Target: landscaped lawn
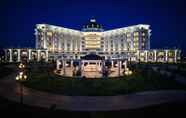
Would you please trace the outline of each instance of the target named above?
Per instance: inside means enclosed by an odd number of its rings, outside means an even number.
[[[41,68],[36,71],[31,71],[29,77],[32,78],[25,82],[24,83],[25,86],[36,89],[54,93],[68,95],[85,95],[92,96],[96,95],[99,96],[118,95],[130,93],[133,93],[141,91],[159,90],[166,89],[186,89],[186,86],[180,84],[175,81],[174,78],[171,78],[164,75],[161,75],[157,72],[152,71],[151,69],[147,68],[143,67],[145,68],[137,68],[133,69],[135,70],[134,74],[130,76],[126,76],[118,78],[115,78],[89,79],[65,78],[55,75],[47,70],[47,68],[41,69],[43,68]]]
[[[0,64],[0,79],[1,79],[10,74],[14,72],[15,70],[11,67],[8,66],[13,66],[15,65],[7,64]]]

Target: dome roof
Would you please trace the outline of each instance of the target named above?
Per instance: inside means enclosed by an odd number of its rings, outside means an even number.
[[[96,21],[96,19],[90,19],[90,22],[84,25],[83,28],[84,31],[91,31],[89,30],[98,31],[102,31],[103,29],[102,30],[102,25],[98,24]]]

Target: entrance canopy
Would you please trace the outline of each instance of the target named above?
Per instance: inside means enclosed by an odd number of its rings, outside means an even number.
[[[81,58],[81,59],[88,60],[103,60],[104,58],[98,55],[94,54],[90,54],[86,55],[82,57]]]

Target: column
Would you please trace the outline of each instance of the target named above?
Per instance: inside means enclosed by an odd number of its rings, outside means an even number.
[[[158,51],[154,50],[154,61],[157,62],[157,52]]]
[[[120,65],[119,63],[120,67],[120,75],[121,77],[121,73],[122,65],[122,61],[120,59]]]
[[[84,61],[80,61],[80,65],[81,75],[83,75],[84,65]]]
[[[177,63],[177,50],[175,50],[174,53],[175,53],[174,56],[174,62]]]
[[[49,59],[48,54],[48,50],[45,51],[46,56],[45,61],[48,62],[48,57]]]
[[[58,39],[58,53],[61,52],[61,41],[62,40]]]
[[[127,61],[125,61],[124,64],[124,68],[126,71],[127,65]]]
[[[38,45],[38,32],[36,27],[35,32],[35,39],[36,37],[35,44],[35,48],[38,49],[39,48]]]
[[[116,51],[115,48],[115,40],[113,40],[113,48],[114,56]]]
[[[17,49],[18,55],[17,54],[18,57],[17,62],[20,62],[21,61],[20,56],[21,58],[21,53],[20,55],[21,51],[20,49]]]
[[[148,53],[146,49],[145,52],[145,62],[148,62]]]
[[[55,38],[52,37],[52,51],[55,52]]]
[[[166,54],[165,57],[165,61],[168,62],[168,50],[165,50]]]
[[[70,51],[73,51],[73,40],[71,35],[71,47]]]
[[[105,60],[109,59],[108,58],[105,54]]]
[[[120,71],[121,61],[119,60],[117,60],[118,70],[118,76],[120,76]]]
[[[111,64],[112,69],[114,67],[114,63],[112,59]]]
[[[42,50],[37,50],[37,61],[40,61],[40,51]]]
[[[105,67],[105,63],[103,59],[102,61],[101,64],[102,62],[101,69],[102,75],[104,78],[105,74],[105,70],[106,72]]]
[[[8,50],[4,49],[5,57],[5,61],[7,61],[7,51]]]
[[[137,50],[137,60],[139,63],[140,59],[140,52],[141,51]]]
[[[9,49],[9,54],[10,52],[9,58],[9,62],[13,62],[12,57],[12,49]]]
[[[66,52],[67,51],[67,41],[66,41],[66,38],[64,38],[64,52]],[[65,36],[66,37],[66,36]]]
[[[80,45],[79,49],[81,50],[79,50],[81,53],[82,49],[82,43],[80,39],[79,41]],[[81,36],[81,38],[82,38],[82,37]]]
[[[118,42],[118,48],[117,46],[119,54],[121,54],[121,39],[119,39]]]
[[[60,69],[60,65],[61,63],[58,59],[56,62],[56,69],[59,70]]]
[[[65,77],[66,73],[66,61],[67,60],[63,59],[63,74]]]
[[[47,47],[46,42],[47,38],[46,40],[47,35],[46,37],[47,33],[47,32],[42,33],[44,34],[42,38],[43,38],[44,41],[43,46],[44,44],[43,48],[46,49]]]
[[[30,62],[31,60],[31,49],[28,50],[28,56],[29,54],[28,59]]]
[[[78,48],[77,50],[78,45],[77,47],[78,43],[77,45],[78,39],[78,38],[77,36],[74,40],[75,45],[74,43],[75,48],[74,46],[75,52],[77,52]]]
[[[71,67],[73,67],[73,60],[71,60]]]

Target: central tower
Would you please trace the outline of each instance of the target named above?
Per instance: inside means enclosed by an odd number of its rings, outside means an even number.
[[[105,30],[103,30],[101,25],[96,23],[96,19],[90,19],[90,22],[88,24],[84,25],[82,30],[83,32],[82,46],[83,50],[93,52],[97,51],[101,51],[101,47],[103,46],[103,41],[102,43],[103,38],[102,37],[102,32]]]

